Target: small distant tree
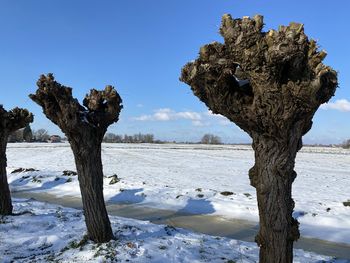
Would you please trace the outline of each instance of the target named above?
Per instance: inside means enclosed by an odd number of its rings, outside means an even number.
[[[146,143],[154,143],[154,135],[152,134],[145,134],[143,137],[143,142]]]
[[[8,136],[15,131],[24,127],[33,121],[33,115],[25,109],[15,108],[10,111],[6,111],[1,104],[0,107],[0,215],[11,215],[13,211],[10,192],[7,179],[6,166],[7,166],[6,151],[7,144],[8,140]]]
[[[55,81],[52,74],[46,75],[42,75],[37,83],[38,88],[35,94],[31,94],[30,98],[42,107],[45,115],[53,122],[58,125],[67,137],[71,146],[75,159],[82,198],[85,220],[89,239],[99,243],[108,241],[113,238],[113,234],[104,201],[103,192],[103,172],[101,156],[101,144],[108,127],[119,119],[119,114],[122,108],[122,101],[116,90],[112,86],[108,86],[102,91],[98,91],[93,88],[83,101],[83,106],[79,104],[78,100],[72,97],[72,88],[66,87]]]
[[[122,141],[122,137],[119,135],[117,135],[113,133],[106,133],[106,135],[104,137],[103,141],[107,143],[121,143]]]
[[[110,143],[114,143],[116,139],[116,135],[113,133],[106,133],[103,139],[103,142]]]
[[[123,142],[126,143],[134,143],[134,139],[133,136],[130,136],[125,134],[124,137]]]
[[[210,142],[210,134],[206,134],[202,137],[201,142],[203,144],[209,144]]]
[[[131,142],[136,143],[153,143],[154,139],[154,135],[152,134],[145,134],[137,133],[139,134],[135,134],[132,138]]]
[[[122,136],[120,135],[116,135],[115,139],[115,143],[122,143]]]
[[[211,144],[222,144],[221,138],[218,136],[213,135],[211,139]]]
[[[341,146],[342,148],[346,149],[350,149],[350,139],[349,139],[345,141],[344,141]]]
[[[292,217],[294,205],[292,197],[292,184],[297,175],[294,169],[296,155],[302,146],[302,138],[311,128],[313,115],[321,104],[326,102],[333,96],[337,86],[337,72],[322,63],[327,53],[323,51],[319,51],[315,41],[308,39],[304,32],[303,25],[298,23],[292,23],[288,26],[280,26],[278,31],[272,30],[263,33],[263,16],[257,15],[252,18],[234,19],[228,14],[223,16],[220,31],[225,43],[214,42],[200,47],[199,58],[185,65],[182,71],[181,80],[190,85],[194,94],[210,108],[213,113],[224,115],[251,136],[255,153],[255,164],[249,171],[250,182],[256,189],[259,209],[260,227],[256,240],[260,248],[260,263],[291,263],[293,259],[293,242],[299,238],[298,221]]]
[[[47,130],[42,128],[40,129],[39,129],[35,131],[34,132],[34,137],[36,141],[41,142],[47,142],[49,140],[50,136]]]
[[[133,143],[138,143],[142,142],[142,137],[141,133],[137,134],[134,134],[133,137]]]
[[[23,137],[24,141],[29,142],[31,142],[33,138],[33,134],[30,126],[29,123],[23,130]]]
[[[222,142],[221,143],[221,138],[218,136],[211,134],[205,134],[202,138],[200,143],[205,144],[221,144]]]

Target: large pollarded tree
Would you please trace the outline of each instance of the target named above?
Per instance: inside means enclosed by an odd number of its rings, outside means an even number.
[[[333,69],[321,63],[327,53],[319,51],[315,41],[308,39],[304,32],[303,25],[298,23],[292,23],[288,26],[280,26],[278,31],[272,30],[263,33],[263,16],[257,15],[252,18],[234,19],[227,14],[222,17],[220,32],[224,39],[224,44],[216,42],[201,47],[198,59],[184,66],[180,80],[190,85],[194,94],[210,108],[213,113],[224,115],[251,136],[255,153],[255,165],[249,170],[250,184],[256,188],[260,221],[260,228],[256,241],[260,248],[260,262],[291,263],[293,256],[293,242],[299,238],[298,221],[292,217],[294,202],[291,195],[293,182],[296,177],[294,169],[296,155],[302,146],[302,136],[310,130],[313,116],[320,105],[328,101],[334,94],[337,84],[337,74]]]
[[[33,115],[27,111],[29,110],[19,108],[15,108],[9,111],[5,110],[1,104],[0,107],[0,215],[11,215],[13,211],[13,208],[11,200],[11,196],[7,179],[6,166],[7,166],[6,149],[9,135],[17,130],[25,127],[33,121]]]
[[[71,146],[75,159],[82,198],[85,220],[88,232],[88,237],[95,242],[106,242],[113,238],[113,234],[104,201],[103,192],[103,170],[101,156],[101,144],[108,127],[113,123],[118,121],[120,112],[122,108],[122,102],[121,98],[115,89],[111,86],[106,86],[105,90],[99,91],[92,89],[83,101],[83,106],[79,104],[78,100],[72,97],[72,88],[64,86],[55,81],[52,74],[42,75],[37,83],[38,88],[35,94],[31,94],[30,98],[42,107],[45,115],[53,122],[58,125],[67,137]]]

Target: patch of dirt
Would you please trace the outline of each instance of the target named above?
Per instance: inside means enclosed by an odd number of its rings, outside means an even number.
[[[69,170],[64,170],[63,172],[63,176],[77,176],[77,172]]]
[[[117,174],[115,174],[107,178],[112,178],[109,183],[111,185],[118,183],[120,180],[120,178],[118,178]]]
[[[235,194],[235,193],[228,191],[224,191],[220,193],[221,195],[225,196],[229,196]]]
[[[14,170],[10,173],[12,174],[17,173],[27,172],[40,171],[33,168],[19,168]]]
[[[350,207],[350,200],[343,202],[343,205],[347,207]]]

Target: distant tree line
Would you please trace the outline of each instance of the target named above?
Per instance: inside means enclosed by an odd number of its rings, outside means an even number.
[[[26,127],[18,130],[10,134],[8,138],[8,142],[47,142],[49,141],[51,137],[47,130],[45,129],[32,130],[29,124]]]
[[[29,124],[26,127],[18,130],[10,134],[8,138],[8,142],[49,142],[53,136],[51,136],[47,130],[42,128],[37,130],[32,130]],[[140,133],[132,135],[120,135],[112,133],[106,133],[103,139],[103,142],[108,143],[169,143],[171,142],[163,140],[155,139],[154,135],[149,133],[145,134]],[[204,134],[200,141],[197,143],[202,144],[222,144],[221,138],[213,134],[208,133]],[[184,143],[197,144],[195,142],[180,142]],[[176,143],[174,140],[170,143]]]
[[[140,133],[132,135],[126,135],[128,134],[123,135],[119,135],[112,133],[106,133],[106,134],[103,139],[103,142],[110,143],[164,143],[164,141],[156,140],[154,139],[154,135],[152,134],[142,134]]]
[[[132,135],[120,135],[112,133],[106,133],[106,134],[103,139],[103,142],[108,143],[170,143],[169,141],[160,140],[156,140],[154,135],[152,134],[144,134],[140,133]],[[201,144],[222,144],[221,138],[218,136],[209,133],[204,135],[198,143]],[[182,142],[180,143],[185,143],[196,144],[196,142],[192,143],[188,142]],[[171,143],[177,143],[175,141],[171,141]]]

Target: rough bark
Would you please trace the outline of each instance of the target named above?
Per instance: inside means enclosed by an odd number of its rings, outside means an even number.
[[[235,123],[252,137],[255,154],[255,165],[249,172],[251,185],[256,187],[260,220],[260,231],[255,240],[260,247],[260,262],[292,262],[293,241],[299,238],[298,222],[292,216],[294,205],[291,195],[292,185],[295,178],[294,163],[297,152],[302,146],[302,137],[311,128],[313,115],[321,104],[327,102],[334,94],[337,84],[337,74],[333,69],[321,63],[326,55],[326,51],[318,51],[316,43],[305,35],[302,24],[292,23],[288,26],[280,26],[278,31],[263,32],[263,16],[257,15],[252,18],[234,19],[228,14],[223,16],[220,31],[225,40],[224,44],[216,42],[201,47],[198,59],[184,66],[180,80],[190,85],[193,92],[214,114],[222,114]]]
[[[68,138],[75,158],[83,204],[85,219],[89,238],[96,242],[106,242],[113,238],[113,234],[104,201],[103,192],[103,170],[101,156],[101,143],[109,125],[118,121],[122,101],[119,95],[112,86],[108,86],[102,91],[98,91],[93,88],[83,101],[84,108],[78,101],[72,97],[72,89],[64,86],[55,81],[52,74],[46,75],[42,75],[37,83],[38,88],[35,94],[31,94],[30,98],[42,107],[45,115],[53,122],[58,125]]]
[[[6,170],[7,165],[6,150],[8,138],[11,133],[19,129],[23,128],[33,121],[33,115],[25,109],[15,108],[8,112],[0,104],[0,215],[12,215],[13,210],[10,191],[7,179],[7,175]]]
[[[0,214],[3,215],[11,215],[13,211],[13,210],[10,191],[7,179],[6,167],[7,165],[6,151],[7,141],[7,136],[5,136],[1,135],[0,150],[1,151],[0,156]]]
[[[256,186],[260,221],[260,227],[258,235],[256,237],[256,241],[261,248],[260,253],[260,262],[292,262],[293,252],[293,242],[299,238],[298,223],[292,216],[294,206],[294,202],[292,198],[292,184],[296,176],[294,169],[294,162],[296,154],[296,147],[299,143],[292,141],[288,142],[280,141],[275,139],[259,137],[253,140],[253,148],[255,151],[255,165],[249,172],[252,185]]]

